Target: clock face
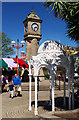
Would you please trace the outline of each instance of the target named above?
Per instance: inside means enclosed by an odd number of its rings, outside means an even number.
[[[33,31],[37,31],[39,27],[38,24],[34,23],[31,25]]]

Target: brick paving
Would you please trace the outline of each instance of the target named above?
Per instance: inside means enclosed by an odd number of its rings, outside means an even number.
[[[35,94],[34,96],[35,92],[33,90],[32,93],[32,109],[31,113],[29,110],[28,112],[29,97],[29,91],[21,91],[22,95],[22,97],[14,97],[13,99],[9,98],[9,92],[5,92],[0,95],[0,101],[2,96],[2,118],[53,118],[51,119],[56,118],[61,118],[60,115],[56,115],[52,113],[50,107],[49,109],[48,102],[50,97],[48,96],[50,96],[49,91],[39,91],[38,94],[38,114],[39,112],[38,116],[35,116],[34,113],[34,100]],[[55,98],[59,97],[62,98],[63,96],[63,90],[57,91],[59,90],[55,90]],[[60,113],[58,111],[62,110],[62,113],[64,109],[61,109],[56,106],[55,108],[56,112],[56,113]],[[66,94],[68,97],[68,90],[66,90]],[[75,113],[77,113],[76,111],[75,109]],[[73,119],[74,117],[74,116],[72,117]],[[44,87],[46,86],[41,86]],[[62,102],[61,104],[63,105]],[[1,106],[0,109],[1,111]],[[78,115],[74,115],[76,116]],[[66,114],[66,111],[65,112]],[[72,114],[72,111],[71,112]]]
[[[33,113],[34,112],[29,112],[28,109],[28,92],[23,91],[22,93],[22,97],[18,97],[12,98],[14,99],[9,98],[9,93],[7,92],[2,94],[2,117],[5,118],[31,118],[35,117]]]

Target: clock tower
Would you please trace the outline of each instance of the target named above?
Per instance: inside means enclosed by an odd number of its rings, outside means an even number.
[[[26,42],[26,60],[29,61],[31,56],[33,56],[37,55],[37,53],[39,46],[39,42],[41,38],[41,25],[42,21],[37,15],[37,14],[32,11],[31,10],[31,14],[30,12],[24,21],[23,20],[24,28],[24,39]]]

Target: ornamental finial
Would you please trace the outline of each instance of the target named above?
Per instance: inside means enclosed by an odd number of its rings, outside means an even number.
[[[32,13],[33,11],[33,5],[32,7]]]

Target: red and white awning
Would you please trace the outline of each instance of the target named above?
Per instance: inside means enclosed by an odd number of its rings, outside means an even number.
[[[8,65],[8,67],[12,68],[13,67],[17,67],[17,63],[12,59],[14,58],[3,58],[3,59]],[[19,68],[19,65],[18,66]]]
[[[29,65],[25,63],[22,59],[18,59],[18,61],[19,67],[28,68],[29,66]],[[17,59],[13,58],[14,61],[17,62]]]

